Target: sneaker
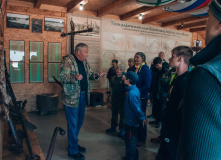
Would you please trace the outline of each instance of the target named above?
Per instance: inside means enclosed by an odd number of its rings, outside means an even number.
[[[117,135],[122,138],[122,136],[123,138],[125,134],[125,130],[120,130],[119,134]]]
[[[161,127],[161,123],[159,122],[156,123],[156,128],[160,128]]]
[[[150,121],[149,124],[157,124],[157,122],[155,121]]]
[[[155,138],[151,138],[150,141],[153,143],[161,143],[162,141],[163,140],[159,137]]]
[[[85,156],[83,155],[79,152],[76,154],[69,154],[67,155],[75,160],[85,160]]]
[[[117,133],[116,128],[114,128],[110,127],[112,128],[106,129],[106,133],[116,133],[116,131]]]
[[[85,153],[86,152],[86,148],[79,145],[78,146],[78,151],[82,153]]]

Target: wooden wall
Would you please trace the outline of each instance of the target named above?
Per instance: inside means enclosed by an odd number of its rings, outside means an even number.
[[[53,11],[49,11],[38,9],[36,9],[32,6],[24,7],[26,6],[15,6],[8,4],[6,12],[9,13],[13,13],[20,14],[29,15],[30,17],[29,29],[24,29],[6,28],[6,16],[4,19],[4,48],[6,52],[7,67],[9,72],[9,44],[10,40],[20,40],[25,42],[25,83],[12,84],[13,89],[17,100],[22,100],[22,101],[26,99],[28,102],[26,106],[26,111],[30,111],[36,108],[36,95],[46,93],[56,93],[60,96],[61,88],[55,83],[48,83],[48,46],[48,42],[57,42],[62,44],[62,56],[66,55],[67,42],[67,38],[60,37],[61,32],[44,31],[44,17],[64,19],[64,32],[66,32],[67,24],[66,25],[67,20],[67,16],[66,12]],[[29,54],[29,47],[30,41],[36,41],[44,43],[44,83],[30,83],[29,76],[29,64],[30,66],[29,59],[30,55]],[[43,19],[43,25],[42,33],[36,33],[32,32],[32,24],[31,22],[33,18],[36,19]],[[63,107],[62,106],[60,100],[59,108]]]
[[[50,93],[54,93],[58,94],[60,99],[61,88],[55,83],[48,83],[48,68],[47,64],[48,60],[48,42],[58,42],[62,44],[62,56],[66,55],[67,51],[67,38],[63,38],[60,36],[61,32],[44,31],[44,17],[64,19],[64,31],[66,34],[67,28],[67,12],[64,10],[52,11],[41,9],[36,9],[31,3],[23,5],[19,4],[13,4],[10,0],[5,11],[8,13],[15,13],[20,14],[29,15],[30,21],[28,30],[24,29],[6,28],[6,14],[4,20],[4,48],[6,51],[7,58],[6,56],[8,71],[9,69],[9,40],[20,40],[25,42],[25,83],[12,84],[13,89],[15,93],[17,100],[27,100],[28,102],[26,107],[27,111],[32,111],[30,110],[36,109],[36,95],[39,94]],[[29,76],[29,64],[30,66],[29,59],[30,55],[29,54],[29,47],[30,41],[36,41],[44,43],[44,83],[30,83]],[[42,33],[32,33],[32,26],[31,22],[33,18],[36,19],[43,19],[43,28]],[[203,41],[203,47],[205,47],[205,31],[201,31],[198,35],[198,39]],[[195,40],[197,37],[196,31],[193,35],[193,45]],[[63,108],[61,102],[59,99],[59,108]],[[109,17],[108,18],[115,19],[117,18]],[[103,89],[102,92],[106,92]]]

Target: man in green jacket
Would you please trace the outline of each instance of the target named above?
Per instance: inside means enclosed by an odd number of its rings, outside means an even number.
[[[183,110],[182,113],[182,129],[179,141],[179,145],[178,154],[177,160],[221,160],[221,0],[212,0],[209,6],[209,17],[207,21],[206,30],[206,47],[189,60],[195,67],[190,73],[187,79],[186,83],[186,87],[184,93],[183,102],[181,106]]]
[[[104,72],[100,72],[96,74],[92,72],[86,58],[88,55],[89,50],[87,45],[83,43],[80,43],[75,47],[75,55],[69,54],[63,58],[61,65],[61,71],[60,75],[61,81],[63,85],[62,96],[62,103],[64,104],[67,122],[68,130],[68,155],[76,160],[83,160],[86,158],[79,152],[84,152],[87,150],[78,144],[78,136],[80,129],[83,124],[85,112],[86,102],[90,100],[90,95],[89,80],[95,80],[104,75]]]

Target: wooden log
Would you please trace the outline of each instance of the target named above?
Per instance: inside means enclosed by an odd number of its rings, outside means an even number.
[[[25,138],[23,141],[23,152],[19,155],[17,155],[10,151],[9,150],[10,145],[14,143],[13,140],[14,142],[12,135],[11,138],[8,134],[8,130],[9,128],[7,124],[8,123],[4,123],[4,132],[3,149],[3,155],[2,159],[5,160],[25,160],[28,155],[29,157],[29,152]],[[35,132],[32,132],[28,130],[29,137],[30,139],[33,152],[35,154],[40,156],[41,160],[45,160],[45,158],[42,151],[37,138]],[[28,121],[30,121],[30,120],[27,114],[26,110],[25,109],[23,113],[25,117]],[[22,129],[21,123],[16,126],[17,129]]]

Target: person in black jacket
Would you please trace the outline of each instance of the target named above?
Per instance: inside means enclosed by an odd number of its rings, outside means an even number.
[[[189,73],[187,80],[186,85],[184,92],[182,107],[182,130],[180,135],[178,152],[177,159],[180,160],[221,160],[221,0],[212,0],[209,6],[209,17],[207,21],[206,28],[206,40],[205,38],[206,47],[199,52],[193,57],[190,59],[190,63],[196,67]]]
[[[133,68],[133,67],[135,63],[134,62],[134,58],[130,58],[128,61],[128,63],[129,69],[128,67],[127,72],[135,70]]]
[[[114,77],[116,74],[116,69],[118,65],[118,60],[117,59],[113,59],[112,62],[112,66],[113,67],[109,68],[107,75],[107,79],[110,81],[112,77]]]
[[[118,66],[118,60],[117,59],[113,59],[112,62],[112,67],[110,68],[109,69],[107,74],[107,78],[109,82],[109,91],[108,91],[110,94],[111,96],[112,92],[111,84],[111,80],[115,75],[116,77],[116,70]]]
[[[156,157],[156,160],[176,160],[177,151],[178,145],[178,141],[181,130],[182,118],[181,114],[182,112],[180,108],[179,109],[179,104],[181,101],[183,97],[183,95],[186,79],[188,75],[188,71],[189,59],[193,56],[193,52],[189,47],[185,46],[178,46],[172,50],[172,56],[169,60],[170,67],[176,69],[176,74],[170,86],[169,94],[168,94],[166,106],[164,111],[164,115],[162,121],[162,126],[160,134],[160,137],[156,138],[155,139],[159,139],[160,138],[162,141]],[[168,78],[166,83],[170,83],[170,79]],[[154,139],[150,139],[153,141]]]
[[[160,51],[162,52],[159,52],[158,57],[160,57],[162,60],[162,64],[163,68],[165,68],[169,69],[169,64],[167,61],[166,63],[165,56],[164,52]],[[152,114],[147,116],[148,119],[152,119],[156,118],[156,112],[155,114],[156,109],[154,107],[152,110]],[[152,62],[150,70],[152,71],[156,70],[155,66],[154,66],[153,62]],[[151,88],[150,89],[150,102],[154,101],[153,100]]]
[[[161,125],[161,121],[163,113],[164,108],[166,103],[166,99],[169,87],[169,85],[164,85],[166,84],[162,83],[166,77],[165,75],[169,70],[170,69],[164,66],[163,65],[162,60],[160,57],[156,57],[153,61],[153,65],[155,66],[152,71],[152,77],[151,90],[151,94],[153,99],[152,114],[156,116],[156,120],[154,121],[148,122],[151,124],[156,124],[156,128],[159,128]]]

